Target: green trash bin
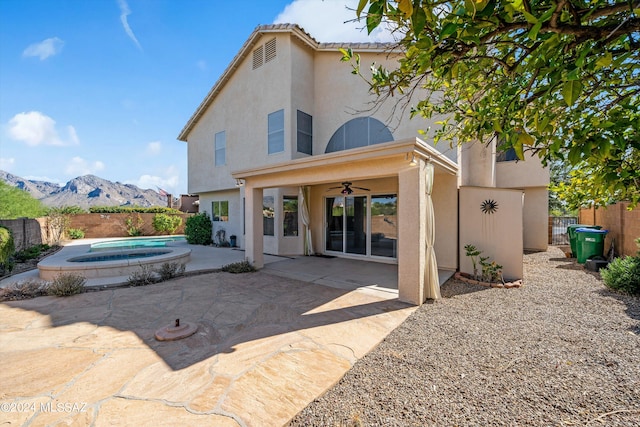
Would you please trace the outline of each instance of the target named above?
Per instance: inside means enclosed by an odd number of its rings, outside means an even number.
[[[591,228],[579,228],[575,230],[577,236],[577,240],[576,244],[577,248],[577,262],[583,264],[590,258],[598,257],[602,257],[604,252],[604,241],[608,230],[595,229]]]
[[[586,228],[601,229],[601,226],[594,225],[576,224],[571,224],[567,226],[567,232],[569,236],[569,240],[572,256],[577,258],[577,234],[575,231],[579,228]]]

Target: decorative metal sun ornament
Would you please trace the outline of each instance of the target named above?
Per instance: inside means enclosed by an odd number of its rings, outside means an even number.
[[[489,199],[482,202],[481,207],[482,212],[486,214],[492,214],[496,212],[498,208],[498,203],[491,199]]]

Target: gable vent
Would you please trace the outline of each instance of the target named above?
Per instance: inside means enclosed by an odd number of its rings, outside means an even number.
[[[253,69],[256,69],[263,65],[264,47],[265,46],[261,45],[258,48],[253,51]]]
[[[273,38],[265,43],[265,63],[268,62],[276,57],[276,38]]]

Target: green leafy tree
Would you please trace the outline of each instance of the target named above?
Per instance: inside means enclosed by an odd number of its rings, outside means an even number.
[[[0,219],[14,219],[23,217],[32,218],[40,217],[45,214],[46,209],[39,200],[32,197],[28,192],[12,186],[3,181],[0,181]]]
[[[521,160],[526,150],[535,153],[545,161],[556,159],[590,175],[590,185],[597,187],[597,194],[584,194],[593,203],[607,203],[613,200],[627,199],[636,204],[640,198],[640,2],[635,0],[485,0],[360,0],[356,16],[365,18],[369,33],[382,24],[389,24],[399,39],[398,46],[403,53],[396,69],[389,70],[374,65],[368,78],[372,91],[380,97],[397,96],[406,100],[417,94],[421,100],[412,107],[412,115],[437,120],[433,139],[461,143],[497,139],[501,149],[513,148]],[[355,73],[362,75],[358,55],[343,49],[343,61],[351,61]]]

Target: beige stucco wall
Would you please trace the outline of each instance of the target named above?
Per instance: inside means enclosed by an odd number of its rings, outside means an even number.
[[[435,173],[434,178],[434,184],[432,194],[436,229],[434,247],[439,269],[445,269],[456,270],[458,267],[457,261],[458,243],[458,203],[457,180],[457,176],[444,173]]]
[[[548,227],[548,191],[546,187],[538,187],[536,188],[525,188],[523,220],[524,238],[523,244],[525,250],[547,250],[548,246],[548,234],[546,231]]]
[[[315,50],[287,33],[269,33],[258,37],[251,51],[276,36],[277,57],[253,71],[251,52],[242,60],[188,135],[188,193],[199,194],[224,189],[233,189],[235,184],[230,175],[236,170],[281,162],[307,156],[297,152],[297,109],[309,114],[313,117],[313,155],[322,154],[334,132],[346,122],[357,117],[372,116],[389,126],[395,140],[420,137],[419,130],[426,129],[434,124],[423,119],[409,119],[407,110],[399,108],[395,111],[397,98],[391,98],[378,107],[374,105],[375,97],[368,92],[368,84],[359,77],[352,74],[350,65],[340,61],[341,54],[337,49]],[[285,126],[285,152],[269,155],[267,151],[267,115],[284,108]],[[393,60],[387,52],[373,52],[361,51],[362,69],[366,75],[371,63],[393,65]],[[214,134],[222,131],[226,133],[226,165],[215,166]],[[455,160],[458,153],[441,144],[447,156]]]
[[[459,186],[473,186],[496,187],[495,158],[495,141],[488,144],[483,144],[479,142],[474,142],[461,145],[457,147],[460,169]]]
[[[298,187],[283,187],[271,189],[265,189],[263,193],[263,197],[274,197],[274,236],[264,236],[264,252],[269,254],[280,255],[300,255],[303,251],[303,246],[302,235],[295,237],[284,237],[283,222],[284,217],[283,210],[283,196],[298,196]],[[301,231],[302,223],[298,215],[299,230]]]
[[[332,135],[341,125],[356,117],[372,116],[388,125],[396,141],[420,136],[419,131],[435,125],[423,119],[408,119],[408,111],[397,107],[398,98],[394,97],[379,105],[374,105],[375,97],[369,93],[367,83],[351,73],[351,65],[340,62],[341,54],[337,49],[315,49],[287,32],[258,35],[246,58],[239,61],[220,91],[188,134],[189,192],[201,195],[201,207],[210,212],[212,200],[229,200],[230,219],[226,235],[237,234],[239,243],[244,247],[242,212],[243,189],[237,190],[231,173],[309,157],[296,151],[297,109],[313,117],[313,156],[323,154]],[[533,248],[539,245],[539,236],[546,236],[546,221],[541,227],[540,222],[548,216],[543,210],[543,188],[548,182],[548,173],[536,159],[519,162],[494,163],[495,147],[477,144],[460,148],[461,176],[436,173],[433,196],[436,219],[436,255],[441,268],[456,268],[459,255],[458,246],[458,213],[457,185],[518,188],[526,189],[525,212],[520,214],[520,234],[527,246]],[[354,172],[350,164],[329,165],[317,168],[300,182],[295,173],[279,175],[264,188],[313,184],[312,218],[323,217],[325,189],[346,180],[361,182],[382,176],[389,177],[367,185],[384,192],[390,184],[398,191],[399,168],[390,169],[385,160],[378,159]],[[272,155],[267,154],[267,114],[284,109],[285,125],[285,152]],[[265,252],[289,254],[302,252],[302,238],[282,240],[280,218],[275,223],[277,236],[263,238]],[[252,50],[274,37],[277,41],[277,57],[256,69],[252,70]],[[386,52],[356,51],[361,57],[361,68],[367,76],[371,63],[394,66],[394,59]],[[214,134],[226,131],[226,165],[214,167]],[[314,244],[318,253],[323,251],[324,223],[314,221]],[[276,211],[281,208],[282,195],[291,191],[265,189],[264,195],[274,194]],[[458,159],[458,150],[441,143],[437,148],[451,159]],[[528,230],[522,237],[522,224]],[[521,200],[515,205],[522,210]],[[394,170],[386,176],[384,170]],[[465,210],[461,202],[460,213]]]
[[[188,183],[189,193],[197,194],[218,189],[233,188],[235,184],[231,177],[232,170],[255,165],[280,162],[291,158],[291,144],[287,144],[287,139],[291,140],[292,123],[290,101],[291,97],[290,40],[286,34],[267,34],[257,41],[256,47],[275,37],[277,45],[277,57],[253,71],[251,54],[240,63],[232,78],[222,89],[188,136]],[[267,114],[280,110],[285,109],[285,151],[277,154],[267,155]],[[226,166],[214,166],[214,135],[221,131],[226,131]]]
[[[342,55],[337,49],[315,52],[315,64],[314,143],[314,154],[324,153],[327,145],[334,132],[345,123],[355,118],[370,116],[374,117],[387,125],[395,140],[418,137],[423,138],[419,131],[432,127],[435,120],[427,120],[419,118],[409,119],[409,109],[404,109],[402,103],[398,104],[399,96],[388,99],[380,104],[376,104],[376,97],[369,93],[369,85],[359,76],[353,75],[351,65],[340,61]],[[353,53],[359,53],[361,60],[361,71],[367,78],[371,76],[370,67],[373,63],[391,68],[396,66],[395,58],[387,52],[374,52],[360,51],[356,49]],[[444,144],[439,144],[436,148],[455,161],[457,154],[455,149],[450,149]]]
[[[213,201],[229,201],[229,221],[224,222],[215,220],[212,224],[212,237],[215,238],[217,230],[224,229],[228,241],[231,235],[237,235],[238,246],[240,243],[243,235],[242,200],[239,189],[234,189],[215,192],[209,192],[200,194],[200,212],[206,212],[213,219],[212,204]]]
[[[290,46],[291,50],[291,68],[289,76],[291,80],[291,98],[290,103],[292,107],[288,109],[291,117],[291,127],[288,133],[291,137],[289,141],[292,158],[308,157],[307,154],[297,152],[297,111],[299,110],[312,116],[314,132],[318,125],[316,116],[314,99],[315,95],[315,88],[314,84],[315,78],[314,53],[310,47],[304,44],[296,38],[292,38]],[[318,154],[313,150],[312,154]],[[315,133],[312,138],[315,139]]]
[[[525,161],[509,161],[497,162],[496,167],[496,186],[502,188],[546,187],[549,183],[550,176],[548,168],[543,166],[541,161],[537,155],[533,155],[529,152],[525,152]],[[548,216],[546,212],[544,216]]]
[[[482,251],[482,255],[491,257],[490,261],[494,261],[503,266],[503,274],[506,279],[519,279],[523,277],[523,191],[514,190],[474,187],[460,187],[460,252],[459,259],[461,272],[473,274],[473,267],[470,258],[466,256],[465,245],[470,244]],[[499,204],[496,212],[492,214],[486,214],[481,211],[481,204],[486,200],[494,200]]]

